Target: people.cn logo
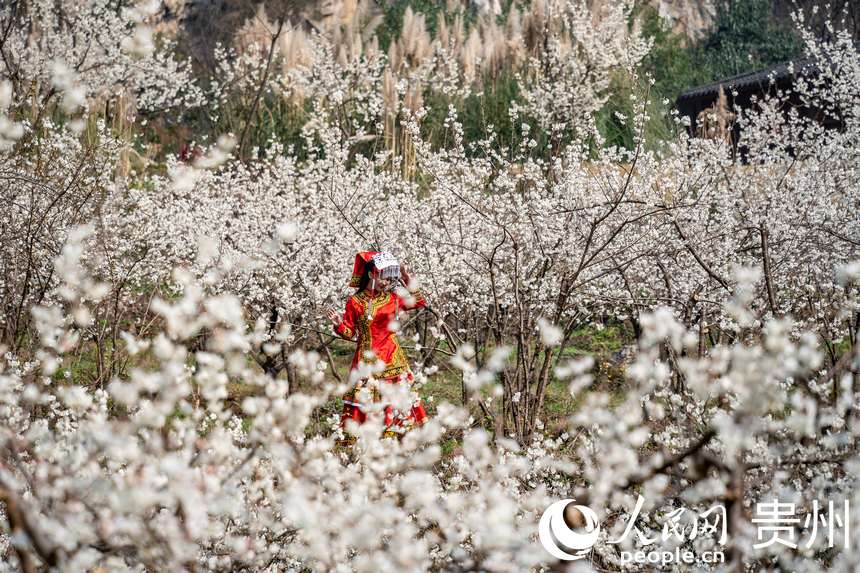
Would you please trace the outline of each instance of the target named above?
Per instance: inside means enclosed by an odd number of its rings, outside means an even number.
[[[581,505],[572,505],[573,499],[564,499],[551,504],[544,512],[539,523],[539,538],[544,548],[554,557],[561,560],[570,561],[581,559],[585,557],[597,541],[600,530],[597,515],[589,507]],[[584,533],[572,530],[571,525],[584,529]]]

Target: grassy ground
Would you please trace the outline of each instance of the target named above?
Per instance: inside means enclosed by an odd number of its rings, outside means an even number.
[[[568,390],[568,382],[553,378],[548,386],[542,419],[550,432],[560,431],[564,427],[566,419],[575,412],[587,392],[596,390],[611,393],[613,403],[620,403],[624,396],[623,361],[624,347],[634,341],[632,333],[619,324],[600,328],[587,327],[574,332],[571,346],[566,349],[560,360],[589,355],[595,359],[595,383],[582,394],[573,397]],[[462,397],[460,373],[447,365],[447,358],[440,357],[438,370],[419,391],[429,415],[435,416],[438,404],[445,402],[460,404]],[[97,378],[97,363],[95,351],[84,348],[64,364],[54,377],[57,383],[69,382],[86,384]],[[314,413],[309,432],[329,433],[331,427],[331,420],[339,415],[343,405],[340,396],[334,396]],[[240,416],[243,398],[262,392],[259,387],[239,381],[228,382],[228,405]],[[342,379],[347,378],[354,345],[345,341],[336,341],[331,350],[335,366]],[[455,450],[459,443],[458,436],[447,436],[442,444],[443,452],[447,454]],[[155,363],[147,352],[135,357],[138,363],[130,365],[144,368]],[[298,390],[309,393],[315,392],[308,381],[301,381]],[[473,413],[476,420],[483,419],[480,410],[475,406]]]
[[[561,360],[589,355],[595,359],[595,382],[589,391],[598,390],[608,392],[612,395],[611,405],[619,403],[624,399],[624,386],[621,350],[633,341],[632,333],[620,326],[610,326],[602,328],[589,327],[578,330],[574,334],[571,347],[566,350]],[[458,372],[446,367],[448,361],[440,359],[440,368],[419,391],[429,415],[434,416],[438,404],[445,402],[460,404],[462,399],[461,379]],[[546,427],[552,432],[563,427],[567,418],[576,411],[584,395],[572,396],[568,390],[568,382],[552,378],[547,389],[543,417]],[[346,342],[337,344],[332,352],[339,373],[346,378],[354,347]],[[339,412],[343,402],[338,398],[334,398],[322,408],[325,415]],[[481,412],[475,407],[473,413],[476,419],[481,419]],[[453,441],[448,447],[454,448]]]

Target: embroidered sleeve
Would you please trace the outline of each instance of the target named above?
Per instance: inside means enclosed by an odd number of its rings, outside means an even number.
[[[414,300],[414,304],[413,308],[421,308],[427,306],[427,301],[424,295],[422,290],[420,288],[410,293]]]
[[[411,310],[421,308],[427,306],[427,301],[421,289],[420,288],[413,291],[402,290],[398,295],[399,303],[400,307],[406,310]]]
[[[352,339],[355,334],[356,311],[355,304],[351,297],[347,303],[343,318],[340,324],[335,327],[335,331],[340,335],[348,339]]]

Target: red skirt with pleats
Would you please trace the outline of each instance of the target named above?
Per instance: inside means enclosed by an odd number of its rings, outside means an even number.
[[[409,412],[405,415],[388,404],[384,408],[384,435],[399,434],[404,433],[414,426],[421,426],[427,419],[427,414],[419,397],[412,405]],[[356,397],[358,387],[343,396],[344,402],[341,418],[341,426],[345,425],[347,420],[352,420],[359,424],[363,424],[366,420],[366,415]],[[383,380],[384,383],[395,383],[400,382],[400,375]],[[378,391],[373,391],[373,400],[379,402],[380,398]],[[414,376],[409,371],[406,381],[411,384]]]

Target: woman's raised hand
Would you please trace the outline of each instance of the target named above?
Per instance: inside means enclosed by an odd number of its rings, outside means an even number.
[[[332,323],[334,326],[338,326],[342,320],[341,315],[337,313],[334,309],[328,308],[326,313],[327,317]]]
[[[400,269],[401,279],[404,285],[408,288],[410,284],[411,278],[408,267],[405,261],[400,261]]]

